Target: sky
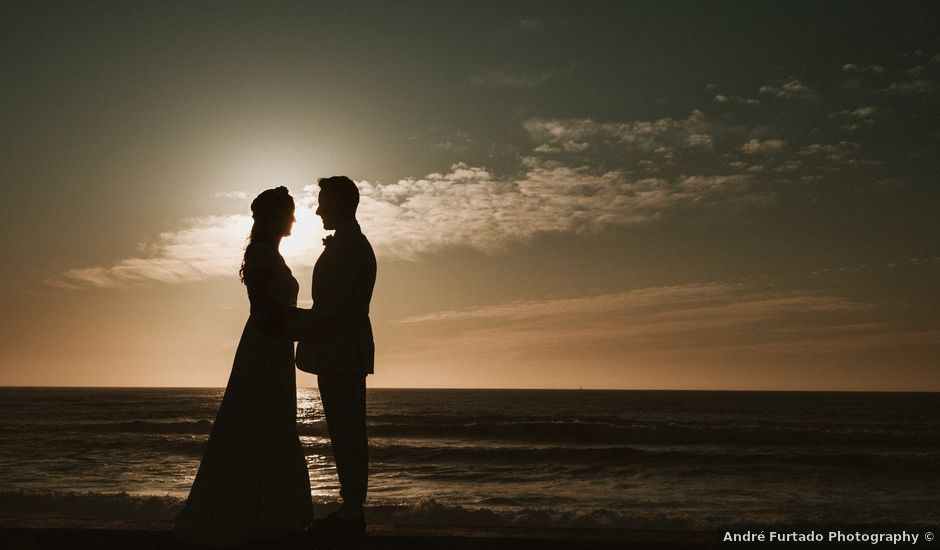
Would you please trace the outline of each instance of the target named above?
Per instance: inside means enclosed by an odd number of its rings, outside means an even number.
[[[8,1],[0,4],[0,243],[3,315],[0,319],[0,385],[224,387],[249,307],[237,273],[250,223],[249,201],[264,189],[285,185],[298,201],[297,224],[280,249],[300,284],[300,306],[310,307],[310,275],[326,234],[315,215],[318,177],[342,174],[354,179],[362,192],[358,218],[379,259],[372,311],[377,353],[372,387],[940,391],[940,44],[936,3],[808,2],[597,2],[350,3],[282,2],[45,3]],[[298,385],[315,386],[315,376],[298,372]]]

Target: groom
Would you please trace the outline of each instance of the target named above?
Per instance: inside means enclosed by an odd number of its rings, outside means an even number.
[[[314,267],[312,287],[313,309],[303,310],[288,323],[288,332],[299,339],[295,363],[300,370],[316,374],[341,488],[342,505],[338,511],[317,522],[316,529],[332,534],[360,534],[365,532],[363,506],[366,498],[368,477],[368,444],[366,432],[366,377],[374,369],[374,345],[369,313],[369,307],[376,276],[376,260],[370,244],[361,231],[355,216],[360,195],[353,181],[344,175],[320,179],[317,214],[321,217],[324,229],[335,230],[335,234],[324,239],[324,249]]]

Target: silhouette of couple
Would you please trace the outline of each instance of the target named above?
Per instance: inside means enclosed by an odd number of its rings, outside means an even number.
[[[188,499],[176,522],[176,533],[189,543],[225,546],[301,536],[307,531],[325,535],[360,534],[365,532],[363,505],[366,497],[368,473],[368,446],[366,432],[366,376],[374,371],[374,345],[368,311],[376,276],[375,256],[355,217],[360,195],[354,183],[344,175],[319,179],[318,210],[324,228],[336,232],[324,240],[324,249],[314,267],[312,288],[313,308],[297,309],[298,284],[278,250],[282,237],[290,235],[294,218],[294,201],[284,186],[264,191],[251,203],[253,224],[240,271],[250,301],[250,314],[237,349],[229,381]],[[314,523],[309,475],[296,427],[296,394],[295,367],[316,374],[341,488],[342,505],[339,511]],[[298,341],[295,361],[294,341]]]

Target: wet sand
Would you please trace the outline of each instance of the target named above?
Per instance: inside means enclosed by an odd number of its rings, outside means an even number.
[[[369,525],[367,536],[361,539],[268,542],[240,548],[280,550],[294,550],[314,548],[360,548],[372,550],[412,550],[435,549],[460,550],[501,550],[622,549],[717,548],[715,533],[704,531],[574,529],[488,528],[405,526],[403,525]],[[126,529],[111,527],[80,528],[30,525],[0,527],[0,547],[4,550],[86,549],[105,550],[183,550],[192,548],[179,541],[165,527],[148,529]]]

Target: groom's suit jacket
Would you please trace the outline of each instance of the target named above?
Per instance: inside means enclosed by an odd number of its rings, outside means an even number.
[[[307,313],[307,322],[299,340],[296,355],[296,365],[301,370],[317,374],[371,374],[374,370],[374,344],[369,312],[369,308],[376,277],[376,260],[371,245],[361,231],[359,224],[353,220],[341,225],[327,243],[314,267],[312,286],[313,309]]]

